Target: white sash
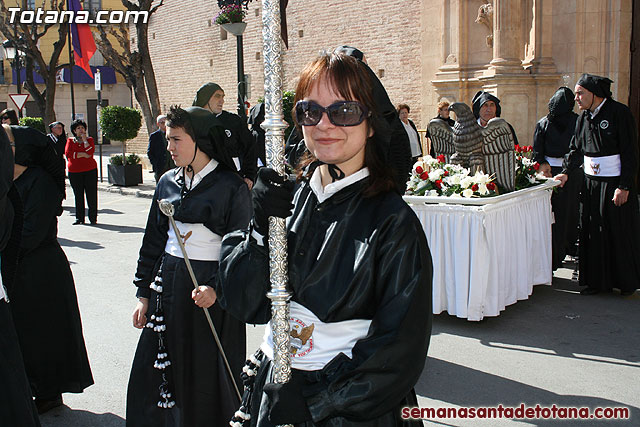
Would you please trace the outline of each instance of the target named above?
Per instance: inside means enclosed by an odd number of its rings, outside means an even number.
[[[290,306],[291,346],[291,366],[296,369],[309,371],[322,369],[327,363],[340,353],[344,353],[347,357],[351,357],[353,347],[358,340],[366,337],[372,320],[365,319],[356,319],[330,323],[325,323],[319,320],[310,310],[298,303],[292,301]],[[271,323],[266,325],[263,342],[260,347],[267,357],[274,359]]]
[[[620,154],[600,157],[594,157],[584,156],[584,172],[589,175],[600,177],[611,177],[620,176],[621,170]]]
[[[175,221],[178,229],[182,236],[187,254],[190,260],[212,261],[219,261],[222,237],[212,232],[202,224],[183,223],[179,221]],[[183,258],[183,255],[172,227],[170,227],[168,233],[168,239],[165,248],[165,252],[176,257]]]
[[[545,156],[545,161],[552,167],[562,167],[564,157],[555,158],[557,157],[551,157]]]

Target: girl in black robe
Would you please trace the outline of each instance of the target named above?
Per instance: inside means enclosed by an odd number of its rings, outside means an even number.
[[[190,427],[226,425],[237,407],[239,401],[216,345],[202,308],[208,309],[238,385],[241,369],[246,356],[245,325],[216,304],[213,286],[218,270],[219,239],[227,232],[247,228],[251,213],[249,191],[224,147],[224,129],[213,114],[199,107],[191,107],[184,110],[172,106],[167,122],[168,148],[178,168],[164,174],[158,183],[151,206],[140,253],[134,284],[138,287],[139,302],[134,313],[133,326],[143,329],[133,362],[127,396],[127,425],[134,427]],[[199,286],[196,292],[167,217],[160,212],[158,205],[159,200],[169,200],[175,207],[175,218]]]
[[[271,169],[261,169],[253,191],[254,213],[251,231],[227,235],[223,241],[216,293],[222,306],[249,323],[266,323],[270,320],[268,243],[265,238],[268,216],[287,217],[289,289],[292,293],[290,314],[292,371],[291,380],[285,384],[274,384],[271,377],[273,352],[269,325],[260,349],[250,360],[244,373],[245,391],[242,408],[233,421],[239,424],[264,427],[285,424],[300,426],[403,426],[402,408],[418,405],[413,388],[424,368],[431,329],[432,262],[424,233],[417,216],[394,190],[393,172],[384,162],[390,131],[386,122],[376,111],[371,78],[363,63],[343,54],[335,53],[318,58],[303,71],[296,90],[296,123],[312,156],[300,165],[300,181],[293,196],[291,185]]]
[[[0,283],[0,420],[10,426],[39,427],[40,423],[24,367],[23,360],[9,305],[7,290],[11,288],[16,268],[22,225],[22,204],[13,183],[14,171],[13,155],[5,129],[0,125],[0,267],[2,271]]]
[[[573,91],[566,87],[561,87],[554,94],[548,103],[549,114],[538,121],[535,127],[533,141],[534,158],[541,166],[540,170],[545,176],[550,177],[561,173],[563,157],[569,152],[569,145],[574,134],[577,115],[573,110],[575,104]],[[554,191],[551,198],[554,221],[552,228],[552,270],[560,268],[567,253],[576,255],[575,247],[578,237],[579,211],[579,197],[583,174],[581,169],[575,169],[567,185]]]
[[[74,282],[68,260],[57,240],[57,220],[64,192],[64,169],[53,147],[44,134],[27,127],[12,126],[11,130],[15,141],[16,185],[24,206],[24,221],[15,283],[10,291],[11,307],[28,377],[35,397],[39,414],[62,404],[62,392],[80,393],[87,387],[93,384],[93,380],[84,341]]]

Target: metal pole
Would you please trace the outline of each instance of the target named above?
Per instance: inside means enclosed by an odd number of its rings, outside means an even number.
[[[265,86],[265,119],[261,126],[266,130],[266,149],[267,165],[285,176],[284,155],[284,134],[287,124],[283,119],[282,94],[283,70],[281,57],[282,49],[280,17],[280,0],[262,0],[263,10],[263,39]],[[285,219],[269,217],[269,246],[271,291],[266,295],[271,299],[272,309],[271,325],[274,345],[273,381],[277,383],[285,383],[289,381],[291,373],[290,346],[289,301],[291,295],[287,290],[288,277],[287,270],[287,249]]]
[[[21,59],[19,53],[19,51],[16,46],[16,56],[14,60],[15,68],[17,76],[16,75],[17,80],[16,83],[17,89],[17,93],[21,95]],[[21,107],[18,111],[18,117],[22,119],[22,109]]]
[[[246,89],[244,79],[244,72],[243,49],[243,37],[241,34],[236,36],[237,42],[237,87],[238,85],[237,91],[238,95],[237,104],[238,115],[246,121],[245,103],[245,99]],[[237,4],[242,7],[241,1],[237,0]]]
[[[68,41],[69,67],[70,73],[70,94],[71,98],[72,116],[72,120],[75,120],[75,103],[74,92],[73,75],[74,57],[72,51],[71,25],[69,22]]]
[[[102,143],[103,141],[101,128],[100,124],[101,108],[102,97],[101,96],[101,90],[98,90],[97,93],[96,119],[97,123],[97,133],[96,138],[98,143],[99,151],[99,163],[100,165],[99,170],[99,174],[100,182],[103,183],[103,167],[102,163],[103,157]],[[99,70],[96,72],[99,73]]]

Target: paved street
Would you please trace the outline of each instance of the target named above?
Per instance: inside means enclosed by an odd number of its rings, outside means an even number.
[[[585,297],[577,294],[577,286],[569,280],[570,270],[560,270],[552,287],[537,286],[531,298],[509,307],[498,317],[472,323],[443,314],[435,317],[433,334],[425,370],[416,388],[422,407],[517,406],[522,402],[533,407],[537,403],[544,406],[627,406],[635,420],[606,422],[607,425],[640,425],[640,292],[626,299],[614,294]],[[53,410],[41,417],[44,427],[99,427],[124,426],[126,386],[139,331],[132,327],[130,318],[135,302],[132,280],[150,199],[100,191],[99,196],[99,226],[72,226],[73,195],[69,187],[64,212],[60,219],[59,239],[71,263],[76,284],[84,331],[95,383],[82,394],[64,394],[65,407]],[[428,425],[471,426],[553,425],[560,424],[541,420],[477,420],[443,419],[424,423]],[[248,326],[249,350],[255,349],[262,335],[262,327]],[[598,425],[594,420],[564,422],[563,425]]]

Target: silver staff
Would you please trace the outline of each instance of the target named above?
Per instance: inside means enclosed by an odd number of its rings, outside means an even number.
[[[175,212],[175,209],[172,203],[167,200],[159,200],[158,202],[160,210],[164,215],[168,217],[182,252],[185,263],[195,289],[198,289],[198,283],[194,273],[178,228],[173,217]],[[239,400],[241,401],[242,398],[235,380],[230,366],[218,335],[207,308],[202,307],[216,343],[225,364],[226,368]]]
[[[262,0],[263,12],[263,35],[265,87],[265,119],[262,125],[266,132],[265,140],[267,165],[285,176],[284,157],[284,134],[287,124],[283,119],[282,90],[283,71],[281,57],[282,46],[281,33],[280,0]],[[274,350],[273,381],[277,383],[288,383],[291,373],[289,323],[289,300],[291,295],[287,290],[287,248],[285,220],[281,218],[269,217],[269,246],[271,291],[266,295],[271,299],[272,307],[271,327],[273,336]]]

